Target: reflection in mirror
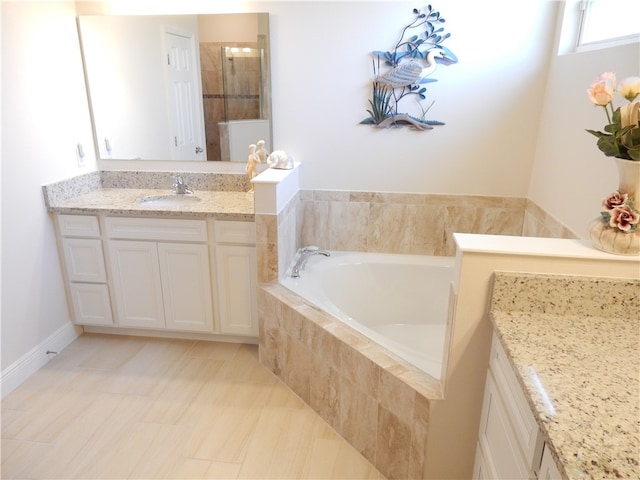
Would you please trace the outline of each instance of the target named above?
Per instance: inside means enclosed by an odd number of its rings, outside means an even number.
[[[249,144],[265,140],[268,149],[271,145],[271,118],[268,13],[245,14],[129,16],[79,16],[78,22],[97,151],[101,159],[170,160],[220,160],[246,162]]]

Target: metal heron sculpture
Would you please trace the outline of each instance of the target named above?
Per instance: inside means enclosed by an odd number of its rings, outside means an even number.
[[[414,60],[398,65],[389,72],[378,78],[378,82],[386,84],[394,88],[399,88],[416,84],[436,70],[437,66],[436,58],[443,58],[445,54],[442,49],[435,48],[428,51],[424,61]],[[426,62],[426,68],[424,65]]]

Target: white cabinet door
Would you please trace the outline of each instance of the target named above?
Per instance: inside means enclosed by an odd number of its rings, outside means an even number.
[[[561,480],[562,477],[558,468],[551,454],[547,445],[545,445],[542,457],[540,468],[538,475],[538,480]]]
[[[124,326],[152,328],[165,328],[165,322],[157,247],[155,242],[112,240],[109,244],[109,252],[116,307],[118,314],[118,324]]]
[[[491,371],[487,377],[479,437],[480,446],[484,454],[484,463],[487,468],[495,472],[496,478],[516,480],[532,479],[532,473],[527,468],[526,461],[520,450],[517,438],[509,419],[509,413],[505,405],[499,390],[494,382]]]
[[[112,325],[113,321],[108,289],[107,285],[101,284],[70,283],[69,289],[72,300],[75,323],[85,325]]]
[[[245,246],[220,245],[216,246],[216,274],[219,298],[220,328],[221,333],[228,334],[257,336],[258,334],[255,282],[257,265],[255,247]]]
[[[207,245],[197,244],[184,244],[158,243],[158,251],[166,324],[166,328],[175,330],[213,332],[212,294],[209,270],[209,257]]]
[[[97,239],[63,238],[62,242],[64,253],[65,264],[69,280],[73,282],[87,282],[102,283],[106,282],[106,272],[104,263],[104,259],[101,240]]]
[[[480,445],[478,444],[476,449],[476,453],[473,471],[472,480],[491,480],[495,477],[490,472]]]

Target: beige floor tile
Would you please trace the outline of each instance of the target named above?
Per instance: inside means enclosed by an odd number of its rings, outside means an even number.
[[[307,409],[296,409],[265,407],[261,416],[241,470],[239,478],[245,479],[256,478],[305,478],[309,467],[309,458],[313,441],[323,422],[315,413]]]
[[[190,403],[197,395],[200,390],[210,377],[214,375],[223,366],[223,361],[202,357],[185,357],[180,365],[172,373],[171,387],[165,389],[160,393],[143,419],[146,422],[168,423],[175,424],[187,409]]]
[[[208,469],[204,478],[208,479],[217,480],[229,480],[238,478],[240,467],[241,469],[241,464],[237,464],[220,462],[211,462],[210,468]]]
[[[73,419],[60,433],[55,442],[48,444],[48,448],[30,465],[30,475],[36,478],[64,478],[70,466],[74,463],[78,454],[96,434],[100,432],[110,420],[125,398],[121,395],[99,394],[86,410]]]
[[[27,479],[200,479],[381,479],[379,472],[280,381],[258,362],[257,346],[226,343],[93,335],[83,335],[2,401],[2,479]]]
[[[1,447],[2,455],[2,462],[0,468],[1,478],[8,479],[33,478],[30,474],[30,470],[33,464],[34,459],[40,458],[46,453],[48,448],[50,448],[50,444],[20,440],[7,439],[3,438]]]
[[[194,428],[193,433],[183,452],[184,456],[207,460],[236,463],[242,462],[246,454],[248,445],[254,433],[262,408],[247,408],[227,406],[225,407],[212,407],[212,411],[207,414],[206,420]]]

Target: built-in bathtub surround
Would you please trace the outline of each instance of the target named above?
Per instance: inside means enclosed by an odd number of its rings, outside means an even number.
[[[297,189],[297,171],[301,165],[296,163],[295,174],[287,180],[290,188],[284,188],[284,194],[276,195],[275,190],[261,198],[264,188],[276,189],[277,181],[269,179],[269,175],[277,175],[277,170],[271,169],[257,177],[260,183],[256,183],[256,222],[259,253],[259,282],[277,282],[286,270],[298,248],[307,245],[316,245],[325,249],[347,251],[451,256],[455,255],[454,232],[520,236],[562,238],[578,237],[529,199],[514,197],[497,197],[466,195],[441,195]]]
[[[285,272],[290,261],[295,255],[297,250],[296,233],[297,223],[296,216],[298,201],[297,193],[277,215],[269,214],[255,214],[257,244],[258,254],[258,282],[273,283],[278,282],[281,275]]]
[[[307,190],[300,193],[299,228],[299,245],[312,244],[335,250],[451,256],[456,254],[452,234],[456,232],[503,235],[551,236],[565,238],[574,236],[535,205],[523,198],[464,195],[444,195]],[[526,224],[527,232],[522,231]]]
[[[260,336],[260,361],[281,379],[389,479],[423,479],[431,403],[442,398],[439,382],[397,357],[330,315],[315,308],[281,285],[262,285],[258,293]]]
[[[515,370],[554,459],[565,478],[640,478],[640,381],[637,374],[640,361],[640,318],[640,280],[573,276],[497,273],[494,279],[491,314],[496,331]]]
[[[527,198],[524,215],[524,222],[521,236],[534,237],[553,238],[576,239],[581,238],[549,214],[532,200]]]
[[[258,258],[258,281],[268,283],[277,282],[296,252],[298,243],[297,226],[297,218],[299,170],[300,164],[295,162],[294,168],[289,170],[269,168],[253,179],[255,201],[256,243]]]

